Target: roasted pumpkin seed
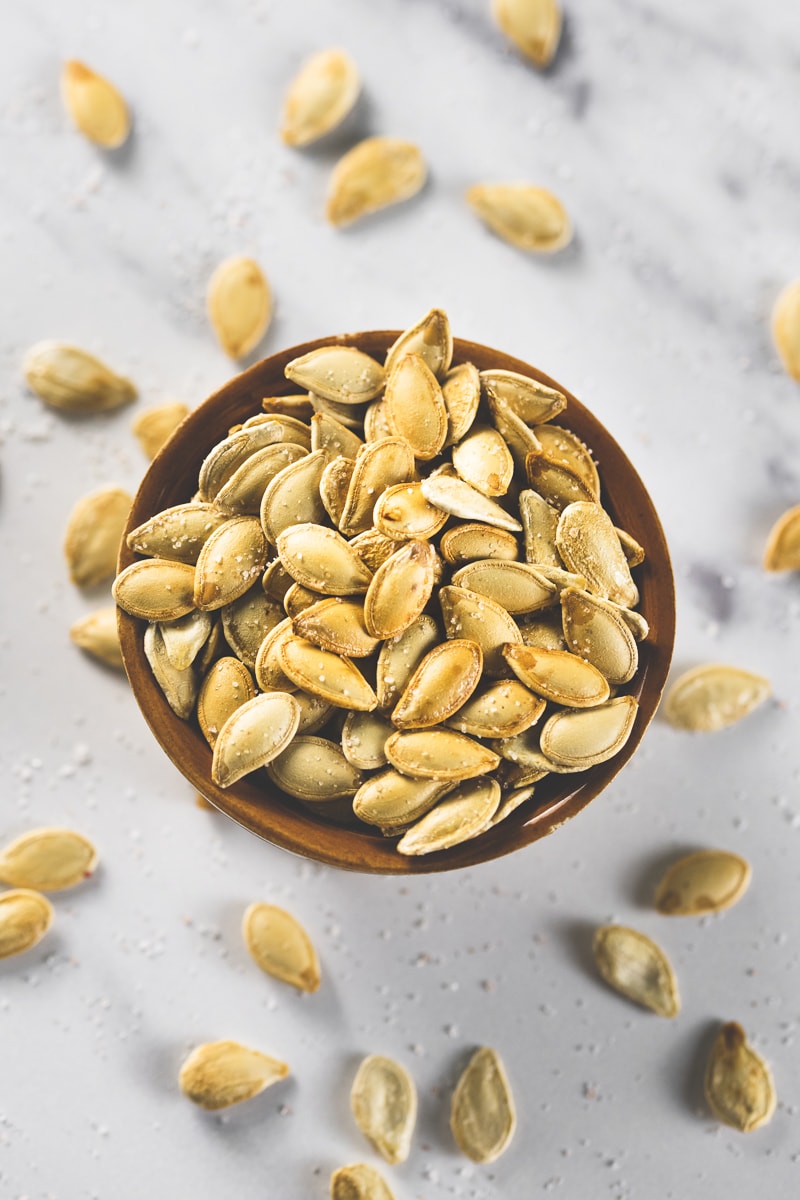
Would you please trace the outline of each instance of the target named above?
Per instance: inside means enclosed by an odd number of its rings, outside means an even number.
[[[68,60],[62,65],[61,88],[63,102],[77,129],[93,143],[105,149],[117,149],[127,140],[130,128],[130,117],[126,103],[120,92],[109,80],[97,73],[80,61]]]
[[[473,740],[453,730],[428,728],[420,731],[397,731],[386,741],[385,750],[388,761],[400,772],[414,778],[456,782],[473,778],[493,770],[499,764],[499,756],[483,744]]]
[[[195,569],[187,564],[159,559],[147,559],[133,563],[118,575],[112,587],[112,594],[118,606],[131,615],[150,621],[164,621],[176,619],[189,613],[195,607],[193,595],[195,582]]]
[[[562,590],[561,597],[564,636],[571,651],[597,668],[611,684],[620,685],[632,679],[638,667],[638,651],[636,641],[628,625],[622,617],[620,608],[589,593],[572,587]]]
[[[605,762],[621,750],[631,734],[638,710],[638,701],[633,697],[628,695],[613,698],[598,706],[584,710],[557,712],[546,721],[541,734],[541,749],[548,759],[561,767],[579,769]]]
[[[800,504],[784,512],[772,527],[768,539],[764,557],[764,568],[769,571],[793,571],[800,570]]]
[[[429,600],[433,589],[435,552],[429,542],[414,540],[403,544],[376,572],[367,591],[364,607],[364,616],[367,629],[372,636],[383,639],[397,636],[418,619]]]
[[[143,410],[132,422],[131,429],[148,459],[153,459],[189,413],[188,406],[180,402],[173,402]]]
[[[410,142],[383,137],[371,137],[360,142],[345,154],[335,167],[329,187],[326,214],[330,224],[344,226],[388,206],[410,198],[423,187],[426,177],[425,162],[419,148]]]
[[[215,610],[230,604],[246,593],[260,577],[266,564],[268,548],[259,520],[249,516],[234,516],[213,531],[202,547],[195,567],[194,606],[204,611]]]
[[[33,948],[44,936],[52,923],[54,912],[49,901],[37,891],[23,888],[19,888],[0,894],[0,959],[10,957]]]
[[[391,715],[392,723],[400,729],[423,729],[439,724],[457,712],[473,693],[481,677],[483,656],[478,643],[462,639],[446,641],[427,653],[415,669]]]
[[[69,628],[70,639],[80,648],[111,667],[124,668],[117,630],[117,610],[113,605],[96,611],[77,621]]]
[[[315,349],[289,362],[285,369],[285,376],[299,386],[307,389],[315,395],[345,405],[359,404],[375,399],[384,386],[385,379],[383,366],[370,356],[354,347],[337,344],[333,344]]]
[[[210,667],[199,689],[197,700],[197,716],[200,729],[212,749],[221,730],[230,716],[240,707],[255,697],[256,693],[252,677],[247,667],[240,659],[227,656],[219,659]]]
[[[517,562],[507,562],[490,559],[479,559],[462,567],[452,574],[452,585],[464,588],[491,599],[513,615],[525,614],[547,607],[557,600],[557,588],[531,565]]]
[[[236,255],[225,260],[215,270],[208,284],[207,305],[211,325],[224,352],[234,360],[245,358],[261,341],[270,323],[272,310],[271,290],[264,274],[258,263],[251,258]]]
[[[800,380],[800,280],[796,280],[786,286],[777,298],[772,311],[772,334],[775,345],[786,372],[795,380]]]
[[[772,690],[769,681],[744,669],[723,664],[704,664],[682,674],[673,682],[666,695],[662,710],[665,719],[674,727],[694,732],[714,732],[738,722],[767,700]]]
[[[522,531],[522,525],[503,508],[493,500],[487,497],[463,480],[444,474],[437,474],[422,480],[421,486],[423,494],[429,502],[443,511],[469,521],[475,521],[512,532]]]
[[[667,915],[696,915],[723,910],[735,904],[745,892],[750,882],[751,869],[746,860],[733,853],[716,850],[703,850],[684,856],[669,867],[657,885],[654,901],[657,910]]]
[[[119,549],[133,498],[120,487],[108,487],[93,492],[79,500],[70,514],[65,534],[64,549],[72,582],[81,587],[93,586],[113,577],[115,573]]]
[[[325,650],[357,658],[370,656],[379,646],[381,640],[370,635],[365,625],[363,605],[333,597],[315,602],[294,619],[293,626],[295,633]]]
[[[206,1110],[215,1111],[252,1098],[271,1085],[289,1075],[289,1067],[281,1061],[233,1041],[219,1041],[198,1046],[184,1061],[179,1074],[179,1087],[186,1097]]]
[[[468,432],[472,426],[479,407],[481,388],[480,374],[473,363],[465,363],[452,368],[446,375],[442,384],[442,394],[448,417],[448,431],[445,445],[457,444]]]
[[[84,350],[56,340],[47,340],[36,344],[26,353],[23,363],[23,371],[27,384],[36,395],[51,407],[74,413],[93,413],[111,410],[136,399],[136,388],[129,380],[115,373],[104,363]]]
[[[562,203],[553,193],[544,188],[527,184],[495,184],[475,184],[467,190],[466,199],[473,211],[502,239],[525,251],[540,253],[554,253],[569,244],[573,236],[571,223]]]
[[[352,712],[347,715],[342,728],[341,738],[342,750],[348,761],[354,766],[363,770],[376,770],[387,765],[385,742],[394,731],[393,725],[376,711],[370,712]]]
[[[377,697],[363,675],[349,658],[320,648],[302,638],[289,634],[276,642],[276,652],[279,665],[282,670],[296,686],[336,706],[361,711],[369,711],[377,706]]]
[[[499,1056],[490,1047],[481,1047],[473,1055],[458,1081],[452,1098],[450,1123],[454,1138],[462,1152],[473,1161],[480,1163],[492,1162],[505,1151],[513,1135],[516,1124],[516,1115],[511,1089]]]
[[[331,1200],[394,1200],[393,1194],[383,1178],[375,1168],[367,1164],[359,1163],[342,1167],[333,1172],[330,1183],[330,1192]]]
[[[275,905],[258,902],[249,905],[243,916],[242,931],[245,944],[252,958],[264,972],[303,991],[312,993],[318,990],[321,980],[318,956],[311,940],[305,930],[291,914]]]
[[[497,681],[475,692],[447,723],[450,727],[467,734],[483,738],[502,739],[513,737],[528,729],[538,721],[546,707],[545,701],[535,695],[517,679]]]
[[[203,545],[213,531],[226,521],[227,517],[209,503],[188,503],[165,509],[129,533],[125,542],[129,548],[141,554],[185,563],[194,567]]]
[[[228,718],[220,730],[213,748],[212,778],[217,785],[223,788],[229,787],[244,775],[264,766],[284,750],[296,733],[300,718],[300,709],[292,694],[279,692],[270,692],[256,697],[237,707]]]
[[[432,460],[444,446],[448,428],[448,419],[441,388],[434,374],[420,355],[408,353],[398,359],[387,375],[384,398],[389,425],[399,435],[405,438],[412,448],[415,457],[424,461]]]
[[[352,797],[361,785],[363,776],[345,757],[341,746],[329,739],[313,736],[297,736],[291,743],[268,767],[270,778],[286,793],[307,802],[326,803],[341,797]]]
[[[417,1097],[414,1082],[407,1070],[399,1063],[385,1056],[370,1055],[361,1062],[352,1085],[350,1096],[351,1109],[358,1128],[389,1164],[403,1163],[408,1157],[417,1113]]]
[[[524,55],[538,67],[547,67],[555,56],[561,34],[562,16],[558,0],[493,0],[493,15],[500,28],[517,46]]]
[[[477,643],[483,652],[485,674],[491,678],[504,677],[510,673],[502,652],[506,643],[522,642],[518,626],[504,607],[492,600],[463,587],[448,585],[439,589],[439,596],[447,638],[465,638]]]
[[[634,607],[639,598],[638,590],[631,577],[630,570],[611,519],[599,504],[581,501],[566,505],[561,514],[556,533],[556,545],[568,570],[584,576],[588,583],[588,590],[625,607]]]
[[[411,856],[416,856],[445,850],[468,840],[486,827],[497,809],[501,793],[499,784],[493,779],[473,779],[460,785],[441,800],[408,830],[397,844],[397,852]]]
[[[330,49],[318,52],[306,60],[290,84],[284,99],[281,130],[281,137],[286,144],[299,147],[308,145],[331,131],[343,121],[355,104],[360,90],[360,82],[357,68],[351,57],[342,50]]]
[[[748,1043],[743,1028],[736,1022],[726,1022],[720,1029],[711,1050],[706,1070],[704,1083],[706,1099],[712,1112],[717,1119],[743,1132],[750,1132],[768,1123],[774,1112],[777,1102],[777,1096],[769,1067]]]
[[[97,863],[97,851],[86,837],[69,829],[57,828],[44,828],[31,831],[19,837],[0,851],[0,882],[12,887],[42,891],[55,891],[73,887],[92,875]]]
[[[639,931],[619,925],[608,925],[597,929],[593,941],[593,949],[596,963],[603,978],[612,987],[635,1002],[652,1010],[658,1015],[670,1018],[676,1017],[680,1009],[680,1000],[676,978],[667,957],[658,945]]]

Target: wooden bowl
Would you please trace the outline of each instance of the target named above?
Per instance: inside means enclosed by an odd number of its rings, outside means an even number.
[[[668,672],[674,640],[675,616],[674,586],[667,544],[656,511],[635,469],[606,429],[565,387],[528,364],[476,343],[454,340],[454,363],[470,361],[480,369],[501,368],[529,375],[567,395],[568,406],[561,420],[590,447],[600,465],[604,504],[615,524],[627,530],[645,547],[647,558],[634,572],[640,592],[640,609],[650,625],[650,637],[639,646],[640,660],[637,676],[624,688],[639,700],[638,714],[629,741],[615,757],[580,774],[554,774],[537,783],[534,797],[491,830],[450,850],[419,857],[402,856],[378,830],[355,822],[351,827],[330,823],[276,790],[264,770],[246,776],[225,791],[213,784],[210,774],[212,753],[195,722],[180,720],[169,707],[152,674],[143,651],[144,622],[119,611],[119,633],[123,657],[133,692],[157,740],[184,777],[217,808],[265,840],[306,857],[347,869],[386,874],[413,874],[467,867],[499,857],[552,833],[596,797],[631,758],[656,710]],[[163,509],[186,501],[195,493],[201,461],[232,426],[261,410],[262,397],[295,392],[283,374],[287,362],[317,347],[335,343],[353,345],[381,360],[400,331],[372,331],[321,339],[277,353],[234,378],[187,417],[150,466],[135,498],[128,522],[129,531]],[[118,568],[127,567],[137,557],[123,544]]]

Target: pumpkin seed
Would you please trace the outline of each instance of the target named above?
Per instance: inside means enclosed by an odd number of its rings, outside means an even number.
[[[601,975],[610,986],[635,1002],[650,1009],[658,1015],[670,1018],[676,1017],[680,1009],[680,1000],[676,978],[667,957],[658,945],[639,931],[619,925],[608,925],[597,929],[593,941],[593,949],[596,963]]]
[[[311,735],[317,732],[329,719],[334,712],[334,706],[323,700],[297,688],[293,693],[301,711],[300,720],[297,732],[298,736],[305,734]]]
[[[77,60],[68,60],[63,65],[61,79],[61,91],[64,104],[77,129],[93,143],[105,149],[117,149],[126,141],[130,130],[130,118],[126,102],[116,87],[107,79]]]
[[[394,1200],[393,1194],[383,1178],[377,1170],[368,1164],[358,1163],[339,1168],[332,1174],[330,1186],[331,1200]]]
[[[615,526],[615,531],[618,537],[627,562],[630,568],[640,565],[645,559],[645,550],[630,533]]]
[[[294,525],[279,534],[276,542],[279,556],[284,567],[298,583],[310,590],[329,595],[350,595],[366,592],[372,578],[371,572],[339,533],[322,525],[307,522]]]
[[[496,429],[483,425],[473,425],[468,434],[453,448],[452,457],[453,464],[462,479],[483,494],[490,497],[506,495],[514,473],[514,461],[505,440]]]
[[[289,145],[299,147],[308,145],[329,133],[341,123],[355,105],[361,87],[357,67],[349,55],[337,48],[318,52],[306,60],[290,84],[284,99],[281,132],[282,140]]]
[[[764,557],[764,568],[769,571],[800,570],[800,504],[784,512],[772,527],[768,539]]]
[[[575,588],[565,588],[561,594],[564,636],[571,651],[597,668],[611,684],[622,684],[632,679],[638,667],[638,651],[636,641],[628,625],[622,617],[620,608],[589,593]]]
[[[227,1040],[200,1045],[183,1062],[179,1075],[179,1086],[186,1097],[206,1110],[215,1111],[252,1098],[268,1087],[289,1074],[289,1067],[279,1060],[233,1041]]]
[[[213,447],[201,465],[198,480],[198,487],[201,498],[207,501],[214,500],[222,489],[251,456],[269,447],[283,443],[295,444],[307,451],[310,447],[310,429],[302,423],[287,417],[268,417],[256,424],[234,432]]]
[[[664,719],[677,728],[695,732],[713,732],[731,725],[747,716],[771,695],[771,686],[768,680],[743,669],[723,664],[703,664],[684,673],[673,682],[664,700],[663,711]]]
[[[374,712],[350,712],[344,722],[341,735],[342,750],[348,761],[354,766],[363,770],[376,770],[386,765],[385,742],[394,730],[390,722],[378,713]]]
[[[175,667],[167,652],[160,625],[152,623],[145,630],[143,642],[144,652],[156,680],[171,709],[181,718],[187,719],[193,711],[198,692],[198,676],[191,664],[184,667]]]
[[[461,639],[447,640],[427,653],[415,669],[392,713],[392,723],[401,729],[421,729],[439,724],[457,712],[473,693],[481,677],[483,658],[481,650],[477,643]]]
[[[776,1108],[777,1096],[769,1067],[748,1043],[743,1028],[736,1022],[726,1022],[720,1029],[711,1050],[706,1070],[704,1083],[706,1099],[712,1112],[717,1119],[743,1132],[750,1132],[768,1123]]]
[[[448,417],[448,431],[445,445],[456,444],[468,433],[477,414],[480,398],[480,375],[473,363],[463,363],[448,371],[442,384],[442,394]]]
[[[110,666],[121,669],[123,665],[117,630],[117,610],[113,605],[96,611],[77,621],[69,628],[70,639],[83,650]]]
[[[325,215],[330,223],[337,226],[344,226],[385,207],[408,199],[417,193],[425,183],[426,167],[421,153],[415,145],[409,142],[383,137],[371,137],[360,142],[345,154],[337,164],[331,178]]]
[[[350,431],[360,435],[364,432],[363,428],[366,408],[365,402],[355,401],[344,403],[323,396],[310,391],[308,396],[314,413],[327,415],[336,420]]]
[[[149,408],[141,412],[133,421],[131,427],[133,433],[139,442],[146,456],[152,460],[189,413],[188,406],[180,402],[174,402],[163,405]]]
[[[282,606],[287,593],[294,584],[294,580],[285,570],[278,557],[267,564],[261,581],[263,590],[267,598]]]
[[[389,424],[396,433],[408,441],[416,458],[426,461],[433,459],[443,447],[448,429],[448,417],[440,386],[434,374],[420,355],[408,353],[401,357],[387,375],[384,397]]]
[[[516,1115],[511,1089],[499,1056],[490,1047],[481,1047],[474,1053],[456,1086],[452,1099],[450,1123],[454,1138],[462,1152],[473,1161],[480,1163],[492,1162],[505,1151],[513,1135],[516,1124]]]
[[[567,649],[567,644],[563,634],[561,615],[561,610],[550,609],[537,613],[536,620],[519,621],[519,626],[522,642],[526,645],[550,649],[563,650]]]
[[[452,358],[453,344],[449,320],[447,314],[441,309],[433,308],[416,324],[400,335],[388,350],[385,362],[387,376],[405,354],[421,355],[430,370],[437,378],[442,379],[448,372]]]
[[[319,412],[311,417],[311,452],[325,450],[329,461],[333,460],[340,456],[354,460],[364,440],[328,413]]]
[[[305,992],[313,993],[318,990],[321,980],[319,960],[314,946],[305,930],[291,914],[274,905],[257,902],[248,906],[243,916],[242,931],[245,944],[253,960],[264,972]]]
[[[390,422],[388,414],[388,408],[383,400],[376,400],[368,405],[364,415],[363,424],[364,438],[366,442],[374,442],[386,437],[393,436],[396,432]]]
[[[507,401],[494,397],[490,394],[487,398],[489,408],[495,428],[504,440],[515,464],[524,472],[527,458],[530,453],[537,453],[541,451],[541,443],[534,432],[514,411]]]
[[[314,409],[307,395],[288,394],[281,396],[269,396],[262,399],[262,408],[265,414],[272,415],[286,416],[304,422],[313,418]]]
[[[547,189],[527,184],[496,184],[475,184],[466,191],[466,199],[471,208],[499,237],[522,250],[539,253],[554,253],[569,244],[573,235],[571,222],[560,200]]]
[[[270,692],[255,697],[235,709],[220,730],[214,745],[211,773],[215,783],[223,789],[230,786],[243,776],[269,763],[285,749],[296,733],[300,717],[300,707],[290,693]]]
[[[403,1163],[408,1157],[417,1113],[417,1097],[414,1082],[407,1070],[399,1063],[385,1056],[370,1055],[361,1062],[352,1085],[350,1096],[351,1109],[358,1128],[389,1164]]]
[[[537,67],[547,67],[555,55],[559,43],[562,25],[562,15],[558,0],[493,0],[493,15],[500,28]]]
[[[558,462],[566,466],[583,481],[589,491],[598,498],[600,494],[600,481],[598,471],[588,448],[577,436],[568,429],[551,424],[536,425],[533,431],[544,452],[551,461]]]
[[[436,474],[422,480],[421,486],[423,494],[430,503],[446,512],[469,521],[475,521],[513,532],[521,531],[522,527],[519,522],[497,503],[480,492],[464,481],[446,474]]]
[[[484,673],[491,678],[502,677],[508,675],[508,667],[502,653],[502,647],[508,643],[521,642],[521,635],[518,627],[505,608],[488,598],[463,587],[448,585],[439,589],[439,596],[447,638],[464,638],[476,642],[481,648],[484,658]]]
[[[519,495],[519,510],[524,532],[526,555],[526,561],[537,566],[544,565],[559,568],[563,565],[556,546],[556,534],[559,518],[559,510],[552,506],[536,491],[525,489]]]
[[[596,508],[597,496],[587,485],[583,478],[560,460],[550,458],[543,450],[531,452],[526,459],[526,468],[529,483],[549,504],[560,511],[579,502],[595,503]],[[557,547],[561,553],[562,547],[557,538]],[[616,544],[622,557],[622,552],[617,539]]]
[[[284,672],[280,664],[280,652],[283,642],[294,636],[292,619],[288,617],[271,630],[264,639],[256,657],[255,668],[255,675],[258,686],[263,692],[282,691],[291,692],[297,690],[297,685]]]
[[[397,550],[397,542],[373,527],[350,539],[350,544],[357,554],[373,573]]]
[[[418,619],[430,598],[433,589],[435,552],[429,542],[414,540],[403,544],[376,572],[368,588],[364,605],[364,616],[367,629],[372,636],[383,639],[397,636]]]
[[[261,341],[270,323],[272,307],[271,291],[266,278],[258,263],[247,257],[237,256],[226,259],[215,270],[209,282],[207,294],[207,307],[211,325],[224,352],[234,360],[245,358]]]
[[[467,840],[482,830],[491,819],[498,806],[501,792],[499,784],[493,779],[479,779],[463,783],[441,800],[406,832],[398,843],[396,848],[399,853],[411,856],[433,853],[450,848]]]
[[[112,594],[118,606],[131,615],[150,621],[165,621],[184,616],[194,608],[193,592],[195,580],[195,569],[187,564],[159,559],[149,559],[132,563],[118,575],[112,587]]]
[[[133,498],[120,487],[108,487],[89,494],[77,502],[70,515],[65,533],[64,550],[72,582],[81,587],[99,584],[114,576],[119,549]]]
[[[249,456],[220,489],[214,499],[215,506],[232,515],[260,515],[265,494],[270,485],[291,465],[306,461],[307,455],[305,448],[293,443],[277,443],[262,448]],[[312,511],[318,512],[324,517],[321,502],[312,505]],[[269,537],[269,528],[264,524],[265,531]]]
[[[534,787],[532,783],[524,786],[520,786],[504,795],[498,808],[488,823],[488,828],[492,828],[504,820],[525,803],[534,796]]]
[[[511,614],[525,614],[550,605],[557,599],[556,587],[533,567],[527,564],[486,559],[480,559],[462,567],[451,576],[453,585],[469,589],[473,592],[489,598],[500,605]]]
[[[136,389],[130,381],[114,372],[104,363],[84,350],[56,340],[38,342],[25,354],[23,370],[27,384],[36,395],[51,407],[74,413],[93,413],[111,410],[136,399]]]
[[[377,706],[377,697],[362,674],[349,658],[324,650],[301,638],[291,634],[276,642],[276,653],[280,668],[298,687],[336,706],[361,711],[369,711]]]
[[[539,731],[533,727],[536,721],[518,733],[502,737],[491,742],[492,749],[506,761],[527,769],[534,769],[548,772],[552,770],[551,764],[545,760],[541,752],[539,742]],[[541,701],[541,708],[537,717],[545,710],[545,703]]]
[[[287,591],[284,598],[284,607],[286,614],[294,620],[306,610],[321,601],[324,597],[321,593],[308,589],[295,582]]]
[[[230,604],[223,607],[220,612],[225,639],[238,658],[248,667],[253,669],[258,652],[266,635],[282,621],[284,614],[279,605],[267,597],[261,588],[255,587]]]
[[[97,851],[88,839],[72,830],[59,828],[44,828],[28,832],[16,839],[0,851],[0,881],[12,887],[42,891],[55,891],[73,887],[91,875],[97,864]]]
[[[197,700],[197,713],[198,723],[206,740],[213,749],[219,734],[229,717],[240,707],[256,697],[255,688],[251,674],[247,667],[240,659],[228,656],[219,659],[210,667],[200,687]]]
[[[19,888],[0,895],[0,959],[10,957],[33,948],[44,937],[52,922],[54,913],[50,902],[36,890]]]
[[[704,850],[684,856],[668,868],[657,885],[654,903],[659,912],[669,915],[697,915],[709,912],[718,912],[735,904],[745,892],[750,882],[751,869],[746,860],[733,853],[715,850]]]
[[[502,739],[511,738],[530,728],[538,721],[545,709],[545,702],[515,679],[494,682],[474,693],[447,723],[452,728],[470,735],[485,738]]]
[[[365,625],[363,607],[359,604],[334,597],[318,601],[307,608],[293,620],[294,633],[331,652],[357,658],[371,655],[380,646],[380,639],[370,636]]]
[[[386,833],[400,832],[426,813],[445,795],[452,790],[454,784],[435,780],[424,780],[412,778],[390,768],[366,779],[353,798],[353,812],[361,821],[378,826]]]
[[[319,492],[322,505],[335,526],[340,527],[345,509],[352,476],[356,465],[353,459],[338,457],[325,466],[320,477]]]
[[[285,376],[299,386],[313,392],[315,396],[346,405],[358,404],[375,399],[384,386],[385,379],[383,366],[365,353],[351,346],[333,344],[315,349],[289,362],[285,368]]]
[[[479,559],[493,559],[503,561],[515,561],[518,557],[518,547],[516,538],[510,533],[479,523],[467,523],[458,525],[444,532],[440,540],[440,550],[446,562],[454,567]]]
[[[141,554],[185,563],[194,567],[203,545],[213,531],[226,521],[227,517],[209,503],[188,503],[165,509],[129,533],[126,542],[129,548]]]
[[[200,551],[195,570],[194,602],[196,607],[205,611],[218,609],[230,604],[246,593],[263,572],[267,557],[267,543],[258,519],[247,516],[237,516],[231,518],[212,532]]]
[[[228,648],[225,641],[221,621],[213,618],[210,635],[195,661],[195,665],[200,678],[203,678],[212,665],[222,654],[226,653]]]
[[[208,614],[195,611],[173,621],[159,624],[159,631],[163,641],[164,651],[170,664],[180,672],[193,664],[211,633],[212,621]]]
[[[625,607],[633,607],[638,601],[639,595],[610,517],[598,504],[583,502],[569,503],[562,511],[556,534],[556,545],[568,569],[585,577],[590,591]]]
[[[379,652],[377,670],[377,690],[379,706],[384,710],[394,707],[421,658],[440,641],[440,632],[436,622],[430,615],[423,613],[418,619],[399,635],[385,640]]]
[[[787,285],[779,295],[773,308],[771,321],[773,340],[786,372],[795,380],[800,380],[800,279]]]
[[[394,485],[413,481],[415,472],[413,450],[405,437],[392,436],[365,444],[359,451],[348,490],[347,498],[340,522],[340,528],[345,537],[364,532],[373,526],[373,510],[378,499],[385,489]]]
[[[268,770],[271,778],[283,791],[296,798],[313,803],[324,803],[342,797],[354,796],[363,781],[362,773],[347,760],[340,745],[329,739],[312,736],[298,737],[270,764]]]
[[[320,480],[328,460],[327,451],[317,450],[289,463],[273,477],[264,491],[260,507],[260,519],[265,533],[271,544],[276,544],[278,535],[295,523],[307,523],[322,524],[326,518],[326,509],[320,496]]]
[[[638,710],[638,703],[634,697],[625,695],[611,699],[593,708],[581,711],[556,712],[545,724],[541,734],[541,749],[548,759],[559,768],[586,768],[608,760],[621,750],[629,738]]]
[[[373,517],[376,529],[394,540],[426,540],[435,536],[447,521],[448,515],[425,499],[420,482],[392,485],[384,490],[374,507]]]
[[[389,763],[402,773],[418,779],[431,779],[454,782],[471,779],[495,769],[500,760],[498,755],[487,747],[453,730],[428,728],[423,730],[410,732],[398,731],[386,740],[385,751]]]

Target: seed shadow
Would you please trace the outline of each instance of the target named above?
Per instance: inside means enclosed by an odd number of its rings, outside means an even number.
[[[596,979],[597,971],[592,947],[594,935],[598,927],[596,922],[580,919],[557,919],[551,927],[555,936],[559,938],[566,950],[567,955],[582,972]]]
[[[374,134],[376,126],[374,101],[362,90],[353,108],[339,125],[326,134],[306,146],[290,147],[298,153],[321,164],[331,165],[359,142]]]
[[[698,1023],[683,1042],[673,1047],[670,1055],[666,1056],[663,1065],[663,1073],[667,1092],[678,1107],[692,1114],[708,1114],[708,1106],[705,1098],[704,1085],[705,1070],[712,1046],[720,1028],[720,1020],[709,1018]]]
[[[668,867],[681,858],[700,849],[697,844],[679,843],[667,848],[656,851],[635,863],[622,883],[622,889],[628,901],[638,908],[653,910],[653,898],[656,885]]]
[[[421,1129],[429,1131],[430,1148],[437,1148],[452,1155],[458,1153],[450,1126],[451,1098],[457,1083],[479,1046],[473,1043],[469,1048],[454,1050],[445,1061],[438,1075],[441,1082],[431,1088],[419,1097],[419,1122]]]

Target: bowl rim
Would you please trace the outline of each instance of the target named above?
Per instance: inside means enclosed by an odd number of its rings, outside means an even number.
[[[556,793],[529,812],[527,802],[492,829],[451,849],[424,856],[403,856],[394,849],[395,842],[374,831],[322,821],[305,808],[268,785],[254,783],[265,771],[246,776],[224,791],[210,777],[211,751],[195,722],[184,721],[171,711],[142,652],[145,622],[117,609],[120,649],[134,696],[155,738],[180,772],[213,806],[262,839],[300,856],[345,869],[376,874],[423,874],[474,866],[498,858],[552,833],[596,798],[631,759],[654,715],[667,679],[675,638],[675,588],[669,552],[660,519],[640,476],[606,427],[567,388],[531,364],[483,344],[454,337],[453,365],[486,358],[497,369],[517,371],[565,394],[567,401],[563,424],[589,427],[592,432],[585,440],[595,458],[612,462],[625,473],[625,494],[616,496],[601,473],[604,506],[613,518],[621,503],[635,524],[647,525],[646,554],[640,586],[644,606],[652,609],[657,636],[640,644],[640,666],[631,683],[620,689],[639,698],[639,708],[629,740],[615,757],[584,772],[549,776],[540,791]],[[134,497],[120,549],[118,572],[141,557],[127,547],[127,533],[171,504],[184,503],[192,493],[174,499],[175,477],[194,463],[194,479],[202,459],[234,422],[223,415],[248,403],[248,415],[261,411],[261,398],[302,393],[284,379],[284,366],[293,359],[327,345],[355,346],[378,357],[400,336],[400,330],[372,330],[321,337],[274,353],[229,380],[191,411],[152,461]],[[212,415],[219,418],[213,440],[199,439]]]

